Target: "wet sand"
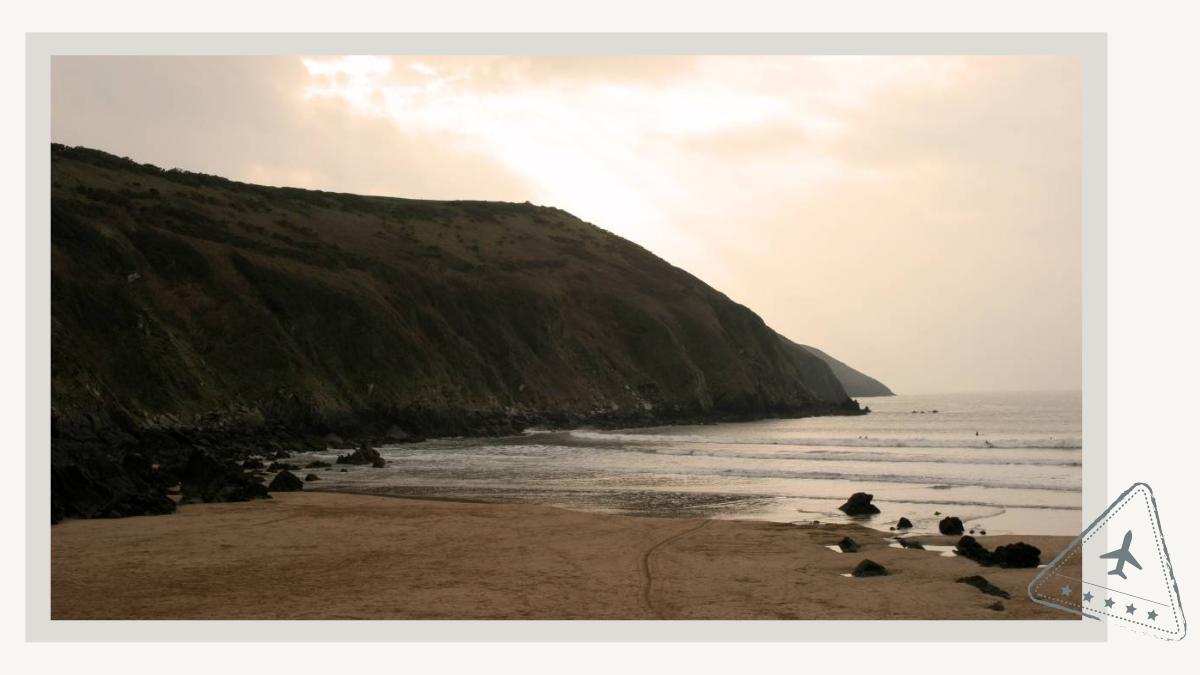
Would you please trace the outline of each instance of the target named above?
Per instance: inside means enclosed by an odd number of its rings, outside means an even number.
[[[317,492],[277,493],[273,499],[242,503],[183,506],[176,515],[64,522],[52,528],[52,619],[1075,619],[1079,618],[1032,603],[1024,590],[1039,570],[984,568],[967,559],[942,557],[936,552],[891,548],[886,533],[852,525],[797,525],[752,521],[652,518],[584,513],[540,506],[429,501]],[[988,548],[1018,540],[1040,547],[1044,564],[1070,543],[1071,537],[978,537]],[[977,573],[1011,594],[1002,612],[987,608],[1000,599],[954,580]],[[885,565],[892,574],[873,578],[844,578],[865,557]],[[863,547],[859,553],[838,553],[825,548],[850,535]],[[930,543],[952,543],[956,538],[916,537]]]

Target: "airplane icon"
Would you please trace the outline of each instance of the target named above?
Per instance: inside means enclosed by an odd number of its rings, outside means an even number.
[[[1126,563],[1131,564],[1140,571],[1143,568],[1129,551],[1134,533],[1130,530],[1125,533],[1121,548],[1098,556],[1103,559],[1116,559],[1117,563],[1116,568],[1108,572],[1108,575],[1115,575],[1119,576],[1123,579],[1127,579],[1124,569]]]

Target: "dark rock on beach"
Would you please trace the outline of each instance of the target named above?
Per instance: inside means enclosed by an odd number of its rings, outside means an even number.
[[[298,491],[303,489],[303,482],[297,477],[289,471],[285,470],[276,475],[269,485],[267,489],[272,492],[283,492]]]
[[[984,566],[999,566],[1005,568],[1034,568],[1040,564],[1040,548],[1021,542],[999,546],[994,551],[990,551],[976,541],[974,537],[965,534],[956,545],[956,552],[961,556],[972,560]]]
[[[847,536],[840,541],[838,545],[843,552],[857,552],[859,549],[859,545],[854,540]]]
[[[903,538],[896,539],[903,548],[912,549],[924,550],[924,546],[918,542]]]
[[[320,460],[315,460],[305,465],[304,469],[305,468],[311,469],[314,468],[327,468],[331,466],[331,464],[327,462]]]
[[[204,503],[246,501],[251,499],[268,497],[266,488],[251,476],[246,476],[236,464],[216,459],[203,450],[193,450],[180,476],[182,503]]]
[[[905,517],[901,517],[898,521],[896,525],[896,529],[909,529],[913,527],[913,525],[910,520]]]
[[[242,462],[242,468],[245,470],[260,469],[264,468],[264,462],[259,458],[255,457],[251,457]]]
[[[956,551],[958,555],[972,560],[984,566],[991,566],[995,564],[994,560],[990,551],[977,542],[975,538],[968,535],[963,535],[956,544]]]
[[[367,443],[363,443],[352,453],[345,455],[339,455],[335,462],[339,464],[362,465],[373,465],[382,458],[378,451],[370,447]]]
[[[989,609],[995,611],[1005,611],[1005,606],[999,601],[997,601],[986,607]]]
[[[297,470],[299,467],[290,463],[275,461],[265,468],[268,472],[289,471]]]
[[[955,580],[959,583],[963,583],[974,587],[978,589],[983,593],[1007,599],[1011,597],[1009,593],[998,587],[993,584],[984,577],[977,575],[962,577]]]
[[[305,478],[305,482],[309,482],[321,480],[319,476],[313,473],[308,473]]]
[[[880,509],[871,503],[874,495],[866,493],[859,492],[851,495],[847,501],[838,508],[848,515],[853,516],[871,515],[880,513]]]
[[[950,516],[942,519],[939,523],[939,530],[942,535],[962,535],[964,531],[964,527],[961,518]]]
[[[855,577],[865,577],[884,576],[889,574],[886,568],[880,564],[868,559],[863,559],[855,568],[851,575]]]
[[[1018,542],[1011,544],[999,546],[993,553],[993,557],[997,565],[1004,568],[1036,568],[1040,563],[1040,549],[1023,542]]]

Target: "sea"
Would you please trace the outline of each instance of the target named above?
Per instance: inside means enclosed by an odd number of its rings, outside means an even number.
[[[1081,393],[1074,392],[934,394],[860,398],[871,414],[613,430],[530,430],[519,436],[499,438],[448,438],[378,448],[389,464],[383,469],[338,466],[318,474],[322,480],[306,487],[401,497],[547,505],[583,511],[669,517],[697,517],[795,522],[860,523],[886,532],[902,515],[914,523],[913,533],[935,533],[942,517],[959,516],[968,528],[989,533],[1076,535],[1081,529],[1082,436]],[[869,492],[882,513],[866,518],[850,518],[837,509],[854,492]],[[331,462],[336,450],[310,455]]]

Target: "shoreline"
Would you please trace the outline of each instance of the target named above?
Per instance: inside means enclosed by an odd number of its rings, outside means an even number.
[[[272,500],[183,506],[175,515],[64,521],[51,529],[51,617],[57,619],[1073,619],[1071,615],[1029,601],[1024,588],[1039,570],[984,568],[965,558],[940,556],[939,552],[892,548],[887,534],[859,525],[804,525],[743,520],[647,517],[579,512],[546,506],[376,496],[328,491],[277,493]],[[1022,540],[1042,548],[1045,563],[1071,542],[1067,536],[980,536],[985,547]],[[1010,600],[994,597],[954,580],[980,574],[1010,594]],[[843,578],[865,557],[886,566],[888,577]],[[848,535],[862,546],[859,553],[837,553],[828,548]],[[916,536],[931,545],[956,537]],[[1004,610],[988,608],[999,599]]]

